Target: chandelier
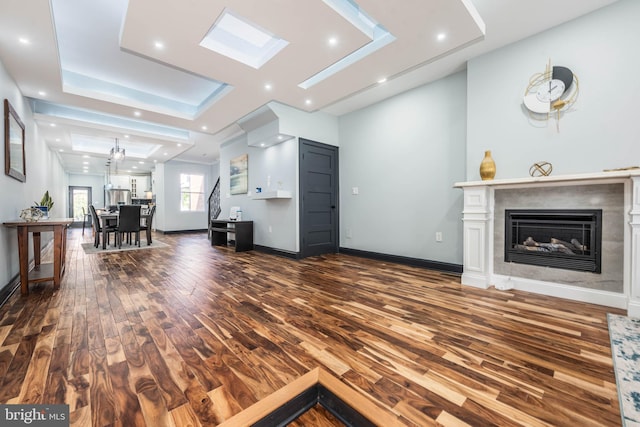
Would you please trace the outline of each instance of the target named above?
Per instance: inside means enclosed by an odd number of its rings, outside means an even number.
[[[119,142],[118,138],[115,138],[115,147],[111,148],[110,153],[110,158],[116,161],[124,160],[125,158],[125,149],[119,147]]]

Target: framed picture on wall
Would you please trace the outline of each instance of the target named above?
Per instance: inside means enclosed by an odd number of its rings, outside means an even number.
[[[14,178],[22,182],[26,182],[26,173],[25,150],[24,146],[25,140],[25,127],[18,115],[7,99],[4,100],[5,156],[5,174]]]
[[[230,192],[232,195],[237,194],[246,194],[248,191],[248,154],[244,154],[230,160]]]

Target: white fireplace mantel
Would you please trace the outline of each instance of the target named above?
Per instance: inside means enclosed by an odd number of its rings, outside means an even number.
[[[482,288],[494,286],[498,289],[518,289],[553,296],[626,309],[630,317],[640,317],[640,169],[627,170],[587,174],[491,180],[455,183],[454,187],[464,190],[463,227],[463,265],[462,284]],[[541,187],[608,184],[609,183],[624,183],[624,249],[623,286],[624,292],[620,293],[590,289],[528,278],[505,276],[494,273],[494,193],[496,189],[523,189]]]

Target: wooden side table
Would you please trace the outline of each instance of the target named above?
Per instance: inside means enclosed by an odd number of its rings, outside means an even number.
[[[19,220],[4,222],[4,226],[17,229],[20,271],[21,293],[25,297],[29,292],[29,283],[53,281],[55,290],[59,288],[65,268],[66,238],[67,227],[73,222],[73,218],[61,218],[57,219],[42,219],[35,222],[28,222]],[[54,254],[52,263],[41,264],[41,233],[52,231],[54,236]],[[34,269],[29,273],[28,234],[33,233]]]

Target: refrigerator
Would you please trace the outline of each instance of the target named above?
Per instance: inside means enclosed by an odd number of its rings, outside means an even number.
[[[105,188],[105,208],[109,209],[110,207],[124,204],[131,205],[131,191],[127,189],[113,189]]]

